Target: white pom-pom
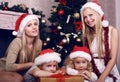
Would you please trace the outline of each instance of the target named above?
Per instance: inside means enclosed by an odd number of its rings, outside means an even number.
[[[14,31],[13,30],[12,35],[16,36],[18,34],[16,33],[18,32]]]
[[[102,23],[103,28],[104,27],[108,27],[109,23],[107,20],[103,20]]]

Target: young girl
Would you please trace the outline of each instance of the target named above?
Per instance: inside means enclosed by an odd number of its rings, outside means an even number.
[[[6,52],[6,56],[0,60],[5,62],[2,63],[2,67],[1,66],[0,64],[0,69],[1,67],[2,69],[0,73],[0,82],[22,82],[23,78],[22,77],[27,70],[28,69],[33,65],[33,62],[35,58],[41,49],[42,47],[42,42],[39,37],[39,20],[37,16],[35,15],[26,14],[22,14],[16,21],[15,31],[14,29],[13,34],[13,35],[17,36],[10,44]]]
[[[60,54],[59,54],[55,52],[51,49],[46,49],[42,50],[37,58],[35,59],[34,64],[30,69],[25,75],[24,78],[25,82],[36,82],[36,79],[33,77],[37,77],[35,78],[40,77],[47,77],[55,74],[62,73],[62,71],[58,70],[58,63],[61,62]]]
[[[97,80],[97,78],[96,74],[92,72],[91,63],[90,64],[91,59],[92,59],[89,51],[87,47],[83,46],[84,47],[79,47],[75,45],[72,51],[69,56],[69,59],[66,59],[66,64],[65,62],[66,66],[66,73],[69,75],[80,75],[84,77],[85,79],[85,81],[83,82],[93,82]]]

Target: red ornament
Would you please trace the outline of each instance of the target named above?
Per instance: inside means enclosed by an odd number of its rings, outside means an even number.
[[[8,7],[6,6],[5,5],[4,10],[8,10]]]
[[[67,1],[65,0],[59,0],[60,3],[66,6]]]
[[[58,15],[63,15],[64,14],[64,10],[60,9],[58,12]]]
[[[76,30],[82,30],[82,22],[81,21],[78,21],[74,22]]]

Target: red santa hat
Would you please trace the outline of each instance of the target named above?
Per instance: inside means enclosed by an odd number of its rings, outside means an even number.
[[[36,19],[39,24],[39,22],[38,17],[34,15],[27,14],[23,14],[16,20],[15,29],[12,34],[16,36],[22,36],[22,35],[24,31],[24,29],[27,23],[31,20]]]
[[[85,46],[80,47],[75,45],[72,51],[69,56],[71,60],[72,59],[78,57],[82,57],[88,60],[88,61],[92,61],[90,60],[92,59],[88,48]]]
[[[98,2],[88,2],[82,6],[81,10],[81,14],[83,14],[83,10],[86,8],[90,8],[99,13],[101,17],[103,27],[107,27],[109,24],[107,20],[104,20],[104,13],[101,7]]]
[[[60,54],[59,54],[55,52],[51,49],[48,48],[48,49],[43,50],[40,52],[38,57],[36,58],[35,59],[35,63],[34,61],[35,65],[40,65],[44,63],[50,62],[51,61],[55,61],[59,63],[60,62],[61,62]]]

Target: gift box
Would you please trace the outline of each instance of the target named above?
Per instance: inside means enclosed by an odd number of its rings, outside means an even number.
[[[81,76],[60,76],[58,77],[43,77],[39,79],[39,82],[84,82],[84,78]]]

